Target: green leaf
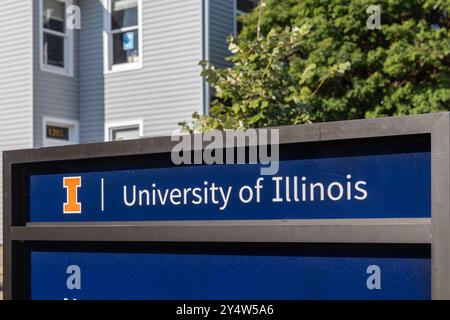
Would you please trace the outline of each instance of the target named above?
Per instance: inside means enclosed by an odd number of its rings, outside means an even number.
[[[301,76],[300,84],[304,84],[306,82],[315,75],[316,68],[317,68],[316,64],[312,63],[313,64],[308,65],[304,71]]]

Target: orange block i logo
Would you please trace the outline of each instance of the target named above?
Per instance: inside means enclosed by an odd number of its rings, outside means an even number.
[[[81,177],[66,177],[62,180],[67,193],[67,202],[64,203],[63,210],[63,214],[81,214],[81,204],[78,200],[78,189],[81,188]]]

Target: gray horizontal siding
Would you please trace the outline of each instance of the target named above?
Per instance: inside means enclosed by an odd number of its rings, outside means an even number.
[[[75,32],[74,47],[74,77],[59,75],[41,70],[40,64],[41,58],[40,48],[39,21],[40,16],[39,7],[39,0],[33,0],[34,6],[34,16],[33,20],[34,28],[34,143],[35,147],[39,147],[43,145],[43,117],[53,117],[71,120],[78,120],[79,116],[78,107],[78,73],[76,68],[78,59],[77,48],[77,42],[78,32]],[[74,1],[75,5],[78,2]]]
[[[210,19],[209,27],[210,49],[210,61],[216,66],[220,68],[227,67],[230,65],[224,58],[230,55],[227,42],[226,40],[229,35],[234,35],[235,29],[235,0],[210,0],[210,6],[209,11]]]
[[[32,147],[32,46],[30,46],[32,39],[32,26],[30,22],[32,15],[32,4],[31,0],[2,0],[0,14],[0,29],[3,32],[1,36],[3,45],[0,53],[0,168],[2,168],[2,157],[1,152],[13,149],[28,148]],[[3,243],[2,212],[3,204],[2,187],[2,170],[0,170],[0,243]]]
[[[149,136],[167,135],[178,128],[178,123],[184,120],[189,120],[194,111],[202,112],[203,90],[203,82],[200,76],[201,68],[197,65],[202,58],[202,0],[143,0],[143,45],[144,67],[140,70],[109,74],[105,74],[105,122],[111,122],[144,119],[144,135]]]

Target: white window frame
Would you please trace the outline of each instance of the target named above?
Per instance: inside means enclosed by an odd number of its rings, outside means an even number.
[[[65,33],[56,32],[52,30],[44,29],[43,24],[43,0],[39,0],[39,34],[40,48],[39,52],[40,68],[43,71],[65,76],[74,77],[74,31],[65,25]],[[44,38],[44,32],[50,34],[62,37],[64,38],[64,68],[54,66],[45,64],[43,60],[44,54],[43,42]],[[57,0],[57,1],[65,3],[66,10],[65,14],[67,20],[67,9],[73,4],[73,0]]]
[[[144,36],[142,12],[143,12],[143,0],[138,0],[138,23],[137,27],[128,27],[112,31],[111,21],[112,5],[112,0],[101,0],[104,8],[103,23],[103,40],[104,62],[104,74],[143,69],[143,59],[144,55],[143,46],[143,40]],[[113,34],[137,30],[138,30],[138,40],[139,60],[136,62],[113,65]]]
[[[56,146],[60,146],[78,144],[79,142],[79,121],[75,120],[65,119],[61,118],[49,117],[43,116],[43,125],[42,129],[43,137],[43,147]],[[47,125],[51,125],[59,127],[64,127],[69,129],[69,141],[50,138],[47,137]]]
[[[233,0],[234,2],[234,36],[236,37],[238,36],[237,31],[238,21],[238,17],[250,14],[241,10],[238,10],[238,1],[240,0]]]
[[[136,120],[119,121],[115,122],[109,122],[105,124],[105,128],[104,137],[106,142],[113,141],[112,138],[112,131],[118,129],[124,129],[132,127],[139,127],[139,138],[143,137],[144,135],[144,123],[143,119],[140,119]]]

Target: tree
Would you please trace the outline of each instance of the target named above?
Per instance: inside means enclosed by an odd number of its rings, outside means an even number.
[[[260,20],[258,11],[243,19],[244,28],[239,38],[239,44],[257,39],[257,26],[260,24],[262,34],[268,34],[272,28],[283,28],[287,26],[307,23],[312,26],[311,36],[303,41],[304,50],[290,57],[290,65],[289,72],[294,79],[301,79],[302,71],[310,65],[318,66],[305,84],[311,87],[325,74],[330,67],[341,61],[350,61],[353,68],[342,77],[334,77],[325,83],[321,89],[310,101],[312,121],[323,121],[411,114],[445,111],[450,109],[450,0],[418,0],[414,1],[394,0],[380,0],[375,2],[381,6],[381,30],[370,30],[365,24],[370,15],[365,11],[374,2],[370,0],[333,0],[265,0],[266,5]]]
[[[233,37],[228,38],[229,49],[233,55],[228,58],[233,66],[225,69],[217,69],[207,61],[200,62],[204,69],[202,74],[216,93],[212,102],[209,116],[194,114],[192,123],[181,123],[182,127],[189,132],[202,132],[214,129],[218,130],[256,128],[305,123],[309,122],[310,109],[309,102],[327,80],[345,72],[350,67],[348,63],[339,63],[323,69],[321,76],[313,80],[309,79],[315,75],[316,66],[314,63],[306,64],[298,70],[299,76],[290,72],[292,57],[301,56],[310,33],[310,24],[304,24],[300,27],[279,27],[271,28],[265,36],[259,35],[256,28],[256,37],[250,40],[237,43]],[[262,5],[257,11],[261,13],[263,9]]]

